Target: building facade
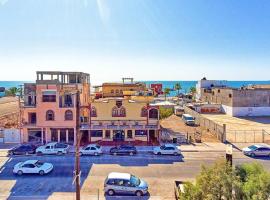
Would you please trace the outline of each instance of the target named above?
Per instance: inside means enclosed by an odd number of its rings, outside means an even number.
[[[217,104],[221,104],[223,112],[229,115],[234,116],[270,116],[270,88],[266,86],[250,86],[248,87],[237,88],[221,87],[201,88],[200,99],[201,101],[206,102]]]
[[[147,103],[143,101],[136,101],[125,98],[104,98],[102,99],[94,100],[91,104],[91,112],[90,119],[89,123],[85,123],[81,128],[83,133],[82,137],[82,141],[87,142],[93,142],[100,141],[113,142],[136,141],[153,142],[158,140],[160,127],[159,122],[159,111],[157,107],[151,106]]]
[[[85,106],[89,105],[90,87],[90,78],[89,74],[78,72],[55,72],[51,71],[49,72],[43,71],[41,72],[37,72],[37,76],[36,83],[26,83],[24,86],[24,102],[22,118],[23,142],[41,141],[42,143],[51,141],[64,142],[74,144],[76,136],[76,92],[80,91],[80,105]],[[81,115],[86,118],[87,120],[87,114],[82,113]]]

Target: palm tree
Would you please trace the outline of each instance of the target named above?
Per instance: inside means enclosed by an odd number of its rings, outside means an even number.
[[[196,92],[196,89],[193,85],[191,88],[190,86],[190,92],[193,96]]]
[[[182,89],[181,84],[180,83],[176,83],[174,87],[175,90],[177,90],[177,97],[179,97],[180,90]]]
[[[167,96],[168,95],[169,95],[171,90],[169,89],[171,88],[165,88],[164,90],[165,100],[166,102]]]
[[[15,96],[22,91],[21,90],[21,89],[16,87],[13,87],[9,88],[9,89],[5,91],[5,95],[8,96]]]

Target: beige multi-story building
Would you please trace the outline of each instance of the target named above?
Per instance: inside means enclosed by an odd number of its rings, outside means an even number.
[[[90,78],[89,74],[78,72],[69,72],[47,71],[37,72],[37,78],[36,83],[26,83],[24,86],[24,102],[22,119],[23,125],[22,129],[23,131],[23,142],[34,141],[38,141],[45,142],[54,141],[71,143],[75,143],[76,125],[76,92],[80,91],[80,105],[84,106],[88,106],[90,93]],[[87,117],[87,113],[81,113],[82,118]]]
[[[158,140],[159,131],[160,127],[159,122],[159,111],[157,107],[151,106],[145,101],[136,101],[125,98],[104,98],[102,99],[94,100],[91,104],[91,112],[90,123],[85,123],[87,124],[83,125],[82,124],[83,136],[82,140],[91,142],[102,141],[112,142],[115,141],[138,141],[153,142]]]
[[[231,88],[223,84],[224,83],[219,81],[216,83],[223,83],[216,85],[208,81],[212,85],[206,85],[206,83],[204,87],[197,88],[197,95],[199,92],[200,101],[218,104],[221,104],[223,112],[229,115],[234,116],[270,116],[270,85],[260,85],[256,86],[256,85],[238,88]]]

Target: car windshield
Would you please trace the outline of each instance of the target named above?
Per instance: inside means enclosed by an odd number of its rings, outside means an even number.
[[[34,164],[38,167],[41,167],[44,163],[40,161],[38,161]]]
[[[160,149],[163,149],[161,150],[165,149],[165,146],[161,146]]]
[[[247,147],[252,150],[256,150],[258,148],[254,145]]]
[[[130,181],[131,185],[135,186],[139,186],[140,184],[140,179],[136,177],[133,175],[131,175]]]

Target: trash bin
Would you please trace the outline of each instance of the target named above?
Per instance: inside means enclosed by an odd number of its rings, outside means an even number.
[[[177,138],[173,138],[173,143],[177,144],[175,143],[177,143]]]

